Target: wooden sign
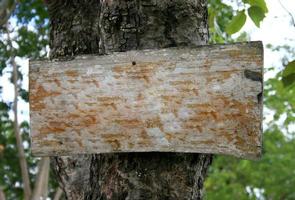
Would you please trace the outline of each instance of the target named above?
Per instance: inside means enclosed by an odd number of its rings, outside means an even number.
[[[125,52],[102,56],[81,56],[69,61],[30,61],[30,100],[32,151],[35,156],[65,155],[91,153],[124,152],[188,152],[226,154],[252,159],[258,158],[261,153],[262,117],[263,57],[263,47],[261,42],[251,42],[228,45],[221,45],[203,46],[195,48],[173,48],[157,50],[146,50]]]

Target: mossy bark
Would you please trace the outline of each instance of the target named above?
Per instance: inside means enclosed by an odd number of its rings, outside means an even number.
[[[46,0],[50,18],[51,33],[50,31],[51,58],[60,59],[67,59],[80,54],[104,54],[119,51],[125,51],[137,49],[160,48],[178,46],[194,46],[208,43],[207,10],[207,4],[206,0],[122,0],[66,0],[62,1],[56,0]],[[82,155],[52,158],[52,166],[57,175],[58,180],[66,195],[67,199],[125,199],[138,200],[155,199],[159,200],[168,199],[201,199],[203,184],[207,170],[212,160],[212,156],[203,154],[173,153],[157,153],[130,153],[108,154]]]

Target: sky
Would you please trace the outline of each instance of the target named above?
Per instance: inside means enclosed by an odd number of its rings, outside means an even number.
[[[295,0],[266,0],[267,5],[269,10],[267,16],[262,23],[260,28],[257,28],[252,21],[248,17],[245,25],[241,31],[245,31],[249,33],[252,41],[258,40],[263,41],[264,46],[271,44],[275,46],[287,44],[291,46],[295,47],[295,25],[291,25],[291,16],[287,13],[289,12],[294,14],[293,16],[295,20]],[[265,47],[264,50],[264,67],[267,68],[275,66],[277,71],[282,70],[283,67],[280,59],[284,54],[284,52],[274,52],[269,49]],[[264,78],[267,79],[274,76],[276,74],[272,72],[273,73],[266,73]],[[284,7],[288,9],[288,12],[283,8],[279,2],[281,2]],[[237,32],[234,36],[239,34]]]
[[[289,13],[294,13],[294,19],[295,17],[295,0],[281,0],[281,2],[288,12],[285,10],[279,2],[279,0],[266,0],[268,7],[269,11],[266,17],[262,23],[260,28],[257,28],[252,21],[248,17],[245,25],[240,32],[233,35],[235,38],[243,31],[248,32],[252,41],[262,41],[264,45],[264,65],[265,69],[275,66],[276,67],[275,71],[280,71],[283,67],[280,59],[283,55],[283,52],[274,52],[266,48],[266,44],[271,44],[274,46],[287,44],[291,46],[295,47],[295,26],[291,24],[291,18]],[[13,101],[14,94],[13,85],[9,83],[10,73],[11,69],[6,69],[3,76],[0,79],[0,83],[3,87],[3,92],[2,97],[5,101],[9,102]],[[23,59],[17,58],[16,61],[22,67],[20,69],[24,76],[24,80],[21,86],[25,89],[28,89],[28,59]],[[19,99],[19,121],[29,120],[29,105],[23,101],[24,100]],[[270,73],[266,73],[264,78],[265,80],[276,75],[272,72]],[[270,117],[266,117],[266,121],[272,120],[271,115],[267,109],[265,115]],[[231,2],[228,0],[224,0],[224,2]],[[10,113],[12,118],[13,114]]]

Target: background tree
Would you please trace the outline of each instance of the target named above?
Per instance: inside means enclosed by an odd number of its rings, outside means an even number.
[[[7,22],[6,14],[10,16],[16,4],[16,1],[9,0],[0,2],[9,7],[1,7],[0,10],[5,18],[1,18],[0,31],[1,36],[0,47],[0,64],[1,86],[5,76],[10,76],[10,80],[14,87],[14,97],[11,102],[4,101],[4,97],[2,93],[2,87],[0,87],[0,160],[1,158],[0,167],[0,189],[5,199],[38,199],[42,196],[47,197],[49,161],[48,158],[38,159],[31,157],[28,147],[29,141],[29,125],[27,121],[18,122],[20,111],[19,113],[18,106],[19,102],[28,102],[28,96],[23,83],[23,76],[17,61],[21,58],[25,59],[29,57],[37,58],[38,57],[46,56],[45,48],[48,43],[48,39],[47,35],[48,31],[47,14],[41,1],[25,2],[18,4],[11,20]],[[11,110],[14,110],[13,117],[9,114]],[[48,193],[55,192],[51,188]],[[29,171],[26,166],[28,162]],[[31,30],[27,27],[30,26]]]

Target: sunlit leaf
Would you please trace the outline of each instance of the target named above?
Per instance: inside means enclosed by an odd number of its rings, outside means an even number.
[[[231,35],[232,34],[236,33],[237,32],[242,28],[246,21],[246,17],[244,9],[243,11],[239,11],[236,16],[234,16],[232,20],[228,25],[226,28],[226,32]]]
[[[257,6],[252,6],[248,9],[248,13],[250,17],[257,27],[260,27],[260,22],[265,18],[265,14],[262,8]]]
[[[292,61],[288,63],[283,71],[283,72],[282,76],[285,77],[294,73],[295,73],[295,60]]]
[[[248,0],[249,4],[252,6],[257,6],[261,8],[264,12],[265,13],[269,12],[268,11],[267,4],[266,6],[265,0]]]
[[[287,87],[293,84],[294,82],[295,84],[295,60],[292,61],[288,63],[283,71],[282,76],[282,81],[285,87]]]

